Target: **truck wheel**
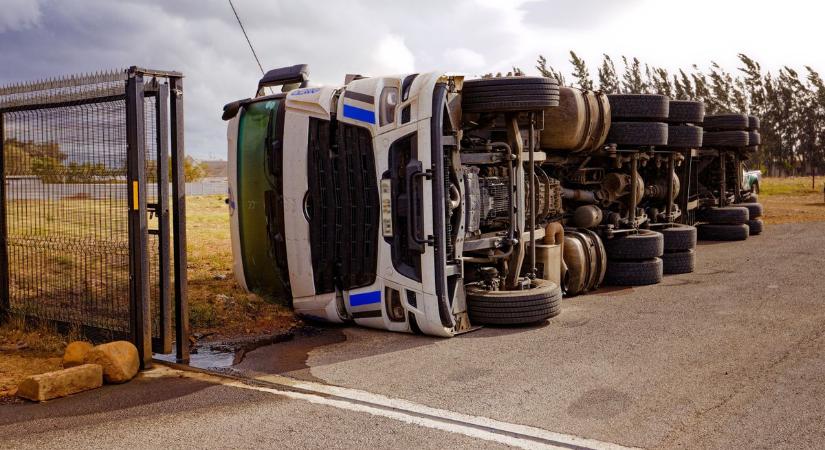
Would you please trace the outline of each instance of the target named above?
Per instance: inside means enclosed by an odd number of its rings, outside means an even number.
[[[656,284],[662,281],[663,275],[663,261],[659,257],[650,259],[638,261],[623,261],[609,260],[605,276],[604,283],[608,285],[623,286],[638,286]]]
[[[749,214],[748,209],[742,206],[730,206],[728,207],[715,207],[699,210],[697,213],[698,219],[713,224],[727,224],[734,225],[745,224],[749,219]]]
[[[664,146],[668,144],[668,127],[666,123],[652,122],[612,122],[606,139],[606,143],[626,146]]]
[[[604,240],[604,245],[607,255],[610,260],[645,260],[661,256],[664,251],[664,236],[660,233],[648,230],[639,230],[639,234],[631,234]],[[608,267],[612,263],[608,261]]]
[[[666,253],[662,257],[664,274],[677,274],[692,273],[695,269],[695,250],[690,250]]]
[[[667,228],[662,228],[657,231],[663,235],[664,252],[683,251],[694,249],[696,247],[697,239],[697,231],[694,226],[684,225],[678,225]]]
[[[734,224],[702,224],[696,227],[699,240],[716,241],[737,241],[746,240],[749,235],[749,226],[746,224],[732,225]]]
[[[703,141],[703,129],[699,127],[687,125],[672,125],[668,127],[668,139],[667,146],[673,148],[698,148],[702,147]]]
[[[749,128],[750,121],[747,115],[739,114],[723,114],[719,115],[715,115],[705,116],[703,124],[705,129],[717,131],[739,131],[748,130]]]
[[[748,130],[751,131],[758,131],[760,128],[760,119],[756,117],[751,115],[752,116],[748,116]]]
[[[703,137],[703,147],[747,147],[749,144],[749,133],[746,131],[705,131]]]
[[[748,221],[749,233],[750,236],[762,234],[763,229],[763,221],[760,219],[753,219]]]
[[[662,95],[642,94],[613,94],[608,96],[608,102],[610,106],[612,120],[647,120],[664,121],[668,119],[669,105],[669,101],[668,97]]]
[[[542,110],[549,107],[559,106],[559,84],[555,79],[543,77],[521,77],[505,77],[464,81],[462,92],[462,107],[465,112],[497,112]]]
[[[749,136],[749,146],[756,146],[761,145],[761,135],[759,132],[755,131],[750,131],[748,132]]]
[[[749,210],[749,220],[756,219],[762,217],[763,213],[763,205],[760,203],[741,203],[736,205],[739,207],[743,207]]]
[[[533,285],[530,289],[509,291],[505,290],[491,291],[478,284],[467,285],[466,290],[469,317],[472,323],[492,325],[511,325],[535,323],[543,321],[559,314],[561,309],[562,292],[560,287],[551,281],[539,279],[532,280]]]
[[[671,100],[669,103],[668,123],[682,123],[699,124],[703,123],[705,115],[705,108],[703,102],[693,101],[681,101]]]

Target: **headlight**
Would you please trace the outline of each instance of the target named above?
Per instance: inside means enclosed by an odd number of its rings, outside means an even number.
[[[381,91],[379,110],[380,108],[380,127],[395,121],[395,110],[398,103],[398,89],[394,87],[386,87]]]

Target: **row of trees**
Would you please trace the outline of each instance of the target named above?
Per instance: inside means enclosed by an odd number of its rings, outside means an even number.
[[[122,180],[126,175],[126,167],[117,168],[109,167],[102,163],[69,161],[68,155],[59,148],[56,142],[38,143],[11,138],[4,141],[3,149],[6,175],[11,176],[37,176],[45,183],[96,183]],[[186,181],[199,181],[208,175],[208,167],[205,162],[198,161],[187,155],[184,161],[184,170]],[[148,181],[152,182],[156,180],[156,161],[150,159],[147,163],[147,171]]]
[[[740,65],[732,72],[713,62],[705,72],[695,65],[690,68],[671,72],[666,69],[645,64],[636,58],[620,57],[621,71],[610,56],[605,54],[594,75],[583,59],[571,50],[569,58],[574,70],[569,78],[552,66],[544,56],[538,56],[536,68],[541,75],[555,77],[563,84],[587,90],[598,90],[607,93],[642,93],[661,94],[677,100],[699,100],[704,102],[708,114],[737,112],[753,114],[761,119],[762,146],[755,156],[757,164],[772,175],[793,175],[807,173],[813,175],[825,169],[825,83],[819,73],[808,65],[802,73],[786,66],[775,72],[764,70],[758,62],[744,54],[739,54]],[[514,75],[523,73],[519,68],[513,68]]]

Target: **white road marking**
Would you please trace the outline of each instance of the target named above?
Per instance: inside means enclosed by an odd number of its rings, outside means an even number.
[[[298,380],[277,375],[259,377],[252,380],[283,387],[287,389],[254,385],[231,379],[199,372],[185,371],[157,365],[156,368],[143,373],[147,377],[182,376],[238,388],[265,392],[293,399],[392,419],[411,424],[463,435],[470,437],[526,449],[596,449],[615,450],[632,448],[572,435],[553,432],[534,427],[498,421],[493,419],[444,410],[354,389]]]

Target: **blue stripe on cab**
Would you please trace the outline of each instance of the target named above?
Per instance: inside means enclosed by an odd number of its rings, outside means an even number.
[[[356,294],[351,294],[349,298],[350,300],[350,305],[354,307],[379,303],[381,302],[381,291],[371,291],[373,292],[368,292]]]
[[[372,124],[375,124],[375,115],[374,111],[367,110],[346,104],[344,104],[343,109],[343,116],[349,118],[360,121],[365,122]]]

